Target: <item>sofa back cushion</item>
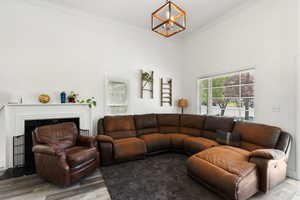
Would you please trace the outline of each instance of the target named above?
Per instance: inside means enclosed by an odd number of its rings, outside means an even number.
[[[152,133],[158,133],[159,131],[157,120],[157,118],[155,114],[146,114],[144,115],[135,115],[134,117],[135,121],[136,131],[137,136],[139,136]]]
[[[183,114],[185,115],[181,115],[180,124],[180,132],[186,134],[197,137],[201,136],[201,132],[203,129],[204,128],[205,116],[197,115],[193,115]]]
[[[54,144],[64,149],[74,146],[76,143],[77,138],[78,134],[78,131],[76,126],[75,123],[69,122],[65,123],[62,123],[54,125],[49,125],[36,128],[34,133],[35,139],[36,142],[41,144],[52,145]]]
[[[236,122],[235,126],[233,131],[239,133],[241,136],[241,142],[242,140],[241,147],[243,148],[252,151],[261,148],[275,148],[279,138],[280,137],[281,129],[277,127],[260,124],[255,123],[241,122]]]
[[[204,137],[215,140],[217,136],[217,130],[221,130],[225,132],[231,132],[233,128],[234,119],[233,118],[225,117],[207,116],[205,120],[204,131],[203,129],[202,136]]]
[[[134,120],[133,116],[107,116],[105,117],[104,118],[104,123],[103,121],[105,134],[110,136],[115,139],[119,139],[126,138],[135,137],[136,135]]]
[[[178,114],[158,114],[157,116],[160,132],[161,133],[179,133],[180,119],[180,115]]]

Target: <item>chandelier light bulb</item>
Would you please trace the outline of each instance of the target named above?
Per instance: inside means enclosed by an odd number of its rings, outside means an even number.
[[[170,13],[169,9],[166,13],[166,19],[169,19],[170,17]]]

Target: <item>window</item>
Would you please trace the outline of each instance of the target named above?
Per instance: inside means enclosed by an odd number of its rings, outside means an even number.
[[[205,114],[219,116],[224,116],[233,117],[239,120],[246,120],[253,121],[255,116],[254,109],[254,70],[246,70],[244,71],[217,76],[213,76],[201,79],[200,78],[198,82],[199,94],[199,104],[200,114]]]

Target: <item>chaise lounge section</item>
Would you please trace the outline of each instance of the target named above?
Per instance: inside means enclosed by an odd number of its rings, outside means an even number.
[[[232,199],[246,199],[250,197],[258,191],[258,175],[255,164],[250,162],[249,161],[250,152],[242,149],[228,146],[221,146],[217,147],[214,147],[194,155],[188,159],[187,164],[188,174],[197,181],[207,186],[214,191],[221,195],[225,198]]]
[[[188,175],[198,182],[216,192],[221,196],[228,199],[240,200],[247,199],[259,191],[267,192],[280,183],[286,178],[286,173],[288,157],[291,145],[291,136],[287,133],[276,127],[253,123],[239,122],[235,122],[233,118],[194,115],[166,114],[148,114],[144,115],[124,116],[106,116],[98,121],[98,130],[99,134],[96,138],[98,142],[102,166],[120,162],[144,158],[147,156],[170,151],[184,153],[191,156],[187,161],[187,169]],[[221,144],[219,140],[220,132],[226,133],[230,132],[240,136],[239,145],[232,146]]]

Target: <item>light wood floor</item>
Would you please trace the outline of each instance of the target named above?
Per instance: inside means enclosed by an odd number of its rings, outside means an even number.
[[[300,182],[293,179],[286,179],[286,181],[276,187],[270,192],[266,194],[262,193],[257,193],[259,194],[253,195],[255,196],[249,199],[252,200],[300,200]]]
[[[92,175],[82,180],[81,182],[66,188],[60,188],[39,178],[38,175],[34,175],[16,178],[0,181],[0,199],[3,200],[111,200],[110,196],[106,187],[100,171],[99,170]],[[278,186],[270,192],[266,194],[262,193],[258,193],[253,197],[249,200],[300,200],[300,182],[292,179],[287,179],[286,181]]]
[[[0,199],[3,200],[67,200],[109,200],[111,199],[103,180],[102,176],[99,170],[92,175],[83,179],[83,180],[76,184],[66,188],[60,188],[50,183],[44,181],[37,175],[26,176],[17,178],[9,179],[0,182]]]

